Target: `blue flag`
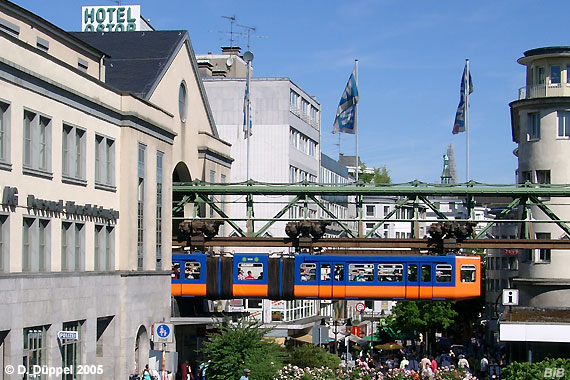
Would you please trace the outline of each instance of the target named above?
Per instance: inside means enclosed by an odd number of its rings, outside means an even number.
[[[473,92],[473,87],[471,75],[467,68],[467,64],[466,63],[464,70],[461,82],[460,99],[455,118],[455,120],[452,132],[453,134],[457,134],[465,131],[465,122],[466,100],[467,96]],[[466,91],[467,85],[469,93],[467,95]]]
[[[336,116],[333,127],[333,133],[342,132],[353,134],[355,134],[355,118],[356,104],[358,101],[358,92],[355,75],[356,67],[351,74],[338,106]]]

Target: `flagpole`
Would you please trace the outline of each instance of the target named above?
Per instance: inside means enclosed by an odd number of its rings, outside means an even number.
[[[466,59],[466,70],[467,74],[465,79],[463,79],[467,82],[464,86],[465,106],[465,119],[466,141],[466,182],[470,182],[469,161],[469,155],[470,157],[469,150],[469,102],[470,82],[469,59]]]
[[[356,156],[355,161],[356,170],[355,168],[356,174],[356,180],[358,183],[359,177],[359,167],[358,146],[358,136],[357,117],[358,113],[357,108],[357,104],[355,104],[354,107],[354,124],[356,143]],[[358,89],[358,61],[356,58],[355,63],[355,78],[356,86]]]

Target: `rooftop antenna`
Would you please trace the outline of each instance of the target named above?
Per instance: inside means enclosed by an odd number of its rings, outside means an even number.
[[[233,26],[236,21],[236,16],[235,15],[231,16],[220,16],[229,20],[230,20],[230,47],[233,47],[233,41],[234,43],[233,34]]]
[[[239,27],[246,29],[247,37],[247,50],[250,50],[250,39],[251,37],[262,38],[267,38],[267,36],[258,36],[260,35],[253,36],[252,37],[251,32],[256,32],[256,27],[249,26],[243,25],[238,24]],[[239,33],[238,34],[242,35],[245,33]]]
[[[238,24],[237,26],[241,27],[245,29],[246,29],[247,33],[247,50],[250,50],[250,33],[256,31],[256,27],[253,27],[244,25],[240,25]]]

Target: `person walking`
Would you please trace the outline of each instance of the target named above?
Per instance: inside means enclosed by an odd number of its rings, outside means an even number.
[[[469,364],[467,360],[464,355],[461,355],[459,360],[458,361],[458,368],[463,369],[467,371],[469,371]]]
[[[246,368],[243,370],[244,374],[240,377],[240,380],[250,380],[250,370]]]
[[[486,379],[488,375],[489,365],[488,359],[487,359],[485,355],[484,355],[481,360],[480,363],[480,376],[482,379]]]
[[[149,369],[149,365],[147,364],[146,364],[144,369],[142,373],[142,376],[143,380],[152,380],[152,377]]]
[[[400,365],[399,368],[402,369],[410,369],[408,368],[409,364],[409,361],[407,360],[405,356],[404,356],[401,362],[400,361]]]

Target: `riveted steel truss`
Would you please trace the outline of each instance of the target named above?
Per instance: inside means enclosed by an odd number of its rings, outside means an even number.
[[[267,230],[276,223],[298,220],[327,220],[333,222],[346,238],[357,246],[362,238],[378,238],[377,232],[386,222],[411,223],[411,233],[406,246],[411,248],[426,244],[415,240],[426,240],[419,234],[419,226],[447,220],[449,215],[440,208],[443,202],[450,201],[459,202],[465,211],[462,218],[454,217],[456,222],[475,222],[479,226],[474,242],[468,243],[464,242],[462,246],[472,248],[478,245],[473,243],[479,240],[481,248],[490,247],[489,242],[481,243],[488,237],[493,226],[503,223],[517,224],[518,237],[510,242],[524,248],[544,247],[545,241],[537,242],[532,233],[534,224],[553,223],[559,227],[560,233],[549,246],[561,248],[570,245],[570,228],[566,219],[570,217],[570,185],[538,185],[529,183],[518,185],[492,185],[473,182],[459,185],[428,184],[417,181],[399,185],[354,183],[344,185],[311,183],[277,184],[263,183],[251,181],[226,184],[196,181],[189,183],[173,183],[174,196],[180,200],[173,205],[173,212],[179,212],[189,204],[193,205],[193,213],[188,219],[224,220],[232,229],[231,237],[236,238],[248,238],[253,247],[255,238],[263,238]],[[368,217],[364,208],[367,205],[382,204],[388,197],[393,207],[380,218]],[[256,206],[271,202],[279,206],[271,217],[255,217]],[[331,203],[353,210],[354,216],[341,218],[333,212]],[[229,203],[243,207],[242,217],[229,216],[226,210]],[[485,208],[484,217],[474,214],[477,208]],[[226,245],[223,238],[215,238],[217,245]],[[235,239],[226,239],[228,245],[236,245]],[[281,243],[271,242],[287,246],[287,239],[283,238]],[[328,246],[336,244],[331,239],[327,239]],[[386,244],[391,239],[378,239]],[[412,213],[400,213],[404,208]],[[290,212],[295,208],[298,212],[294,215]]]

